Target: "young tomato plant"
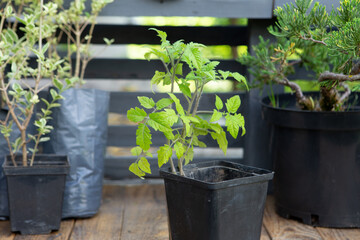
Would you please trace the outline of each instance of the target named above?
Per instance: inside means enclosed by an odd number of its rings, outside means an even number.
[[[211,81],[224,80],[231,77],[247,86],[246,79],[238,73],[216,70],[218,62],[209,60],[203,56],[202,50],[205,46],[201,44],[191,42],[186,45],[181,39],[172,44],[168,41],[166,32],[155,29],[151,29],[157,32],[161,40],[161,49],[152,48],[144,55],[148,61],[152,55],[160,59],[164,67],[164,71],[156,71],[151,81],[151,85],[167,85],[171,87],[167,97],[161,99],[156,102],[151,98],[142,96],[137,98],[143,108],[134,107],[127,111],[127,116],[130,121],[139,124],[136,133],[136,146],[130,151],[138,159],[130,165],[129,170],[141,178],[151,173],[150,165],[147,158],[154,155],[149,151],[152,144],[152,131],[161,131],[168,142],[156,150],[159,167],[169,162],[173,173],[177,173],[172,155],[177,158],[177,164],[179,175],[185,175],[182,167],[194,159],[194,147],[206,147],[205,143],[199,141],[199,136],[204,136],[208,134],[217,142],[221,150],[226,154],[228,142],[226,137],[226,133],[218,121],[224,117],[226,129],[232,137],[237,138],[239,131],[243,136],[245,132],[245,124],[244,117],[238,111],[241,104],[240,96],[236,95],[226,100],[225,105],[220,98],[216,95],[215,107],[214,111],[199,111],[199,104],[205,85]],[[175,85],[179,88],[185,100],[182,102],[174,93]],[[203,113],[212,115],[210,121],[200,117]],[[186,65],[189,69],[186,75],[183,70]]]

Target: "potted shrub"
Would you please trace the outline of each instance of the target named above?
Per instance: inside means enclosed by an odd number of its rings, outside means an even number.
[[[52,129],[48,122],[52,110],[59,106],[58,100],[62,99],[61,93],[74,84],[69,78],[63,83],[57,79],[57,74],[61,74],[63,60],[45,56],[50,43],[43,44],[43,40],[52,36],[57,27],[53,19],[56,13],[57,5],[51,2],[44,4],[42,0],[29,3],[23,2],[13,6],[11,1],[7,1],[2,5],[0,27],[0,77],[1,93],[6,109],[2,111],[2,118],[0,122],[1,133],[9,148],[3,167],[7,180],[11,227],[11,231],[19,231],[23,234],[32,234],[45,233],[59,229],[61,217],[62,200],[66,174],[68,173],[69,167],[67,156],[38,154],[40,143],[50,139],[44,135],[49,133]],[[51,101],[39,97],[40,91],[49,85],[42,79],[49,78],[57,90],[50,90]],[[36,57],[37,65],[34,69],[29,64],[32,55]],[[19,35],[15,30],[18,24],[21,24]],[[6,21],[12,18],[17,21]],[[32,125],[36,132],[31,131]],[[7,71],[6,66],[11,66]],[[35,108],[41,106],[39,110]]]
[[[181,40],[171,44],[168,40],[165,32],[154,29],[157,33],[161,40],[161,49],[153,48],[144,56],[148,61],[153,54],[161,60],[164,66],[164,72],[156,71],[151,81],[152,85],[167,85],[171,87],[167,97],[163,98],[156,102],[152,98],[144,97],[138,97],[140,103],[143,108],[136,107],[128,110],[127,115],[129,120],[138,124],[138,128],[136,132],[136,146],[131,151],[137,158],[136,162],[132,163],[129,170],[141,178],[151,173],[150,165],[146,157],[152,156],[151,149],[151,129],[163,133],[167,143],[156,149],[158,164],[161,168],[160,175],[164,177],[169,218],[170,236],[171,240],[184,239],[237,239],[242,236],[246,239],[255,239],[260,238],[263,212],[267,189],[268,180],[272,178],[272,172],[225,161],[218,161],[190,164],[193,159],[194,147],[207,147],[201,140],[201,136],[210,134],[225,154],[227,149],[226,133],[218,121],[224,117],[227,130],[232,137],[236,138],[240,132],[245,135],[245,125],[243,116],[238,111],[241,101],[237,94],[224,102],[216,95],[215,109],[209,112],[198,109],[201,96],[205,85],[211,81],[222,80],[231,77],[246,85],[246,79],[238,73],[215,70],[219,62],[207,60],[202,54],[203,45],[191,42],[186,44]],[[174,92],[175,85],[179,87],[183,97],[179,98]],[[199,115],[204,113],[211,114],[211,119],[206,120]],[[185,74],[185,67],[190,68],[189,72]],[[169,169],[162,166],[169,162]],[[174,162],[176,156],[178,164]]]
[[[360,1],[341,1],[339,7],[328,13],[323,5],[311,0],[296,0],[294,4],[287,4],[274,10],[277,17],[276,27],[269,27],[269,32],[278,39],[274,44],[260,38],[260,44],[254,47],[254,56],[245,56],[239,61],[251,67],[251,72],[259,86],[277,84],[290,88],[292,94],[271,95],[263,100],[263,114],[273,127],[273,133],[270,142],[271,155],[274,162],[274,191],[277,211],[281,216],[298,218],[307,224],[329,227],[360,227],[360,191],[358,187],[360,183],[359,149],[360,145],[360,115],[357,93],[350,94],[359,87],[356,83],[360,79]],[[302,85],[295,81],[290,81],[288,75],[294,72],[294,66],[299,64],[309,70],[316,81],[319,92],[304,93]]]
[[[95,54],[91,52],[91,42],[98,15],[105,6],[114,0],[95,0],[91,1],[91,9],[86,9],[85,4],[86,0],[76,0],[68,2],[68,7],[60,5],[62,9],[55,19],[61,31],[62,37],[67,40],[66,57],[64,63],[68,69],[63,76],[72,79],[77,83],[74,88],[69,89],[63,92],[64,99],[61,100],[61,106],[53,111],[52,116],[53,119],[51,123],[55,129],[50,134],[51,140],[44,144],[44,151],[48,153],[63,154],[67,154],[71,166],[69,175],[67,177],[66,186],[64,195],[63,218],[76,217],[89,217],[95,215],[98,211],[101,204],[104,169],[104,158],[106,149],[108,118],[109,92],[96,89],[87,89],[83,88],[85,71],[88,64],[93,58]],[[56,48],[52,48],[52,54],[59,55]],[[107,45],[111,44],[112,40],[104,39]]]

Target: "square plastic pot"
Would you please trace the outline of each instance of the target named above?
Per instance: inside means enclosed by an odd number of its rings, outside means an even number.
[[[69,170],[69,165],[67,156],[51,155],[37,155],[34,162],[34,166],[28,167],[21,166],[21,156],[16,156],[16,162],[19,163],[17,167],[14,167],[9,156],[7,156],[3,165],[4,172],[7,179],[11,229],[14,232],[21,232],[21,234],[45,234],[60,228],[62,209],[63,196],[66,177]]]
[[[182,176],[171,173],[169,169],[160,169],[160,175],[164,178],[168,211],[170,234],[170,239],[175,240],[193,239],[196,240],[226,240],[251,239],[260,239],[263,214],[267,193],[268,181],[272,179],[273,173],[266,170],[224,161],[214,161],[202,163],[185,165],[184,171],[186,176]]]

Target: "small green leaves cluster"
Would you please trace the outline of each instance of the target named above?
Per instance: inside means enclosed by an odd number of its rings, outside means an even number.
[[[245,78],[238,73],[216,70],[218,62],[209,60],[202,55],[202,50],[205,46],[201,44],[191,42],[187,44],[180,40],[172,44],[167,39],[167,33],[156,29],[151,29],[156,31],[161,40],[161,49],[151,48],[149,52],[145,54],[145,58],[149,60],[152,54],[162,61],[165,71],[156,71],[151,81],[151,85],[170,85],[171,91],[167,93],[168,97],[162,98],[156,101],[152,98],[144,96],[138,97],[140,107],[131,108],[127,113],[128,120],[138,124],[136,135],[136,146],[131,150],[132,154],[137,157],[136,161],[130,165],[129,170],[142,179],[146,174],[151,174],[150,164],[148,160],[156,154],[159,168],[169,162],[173,172],[177,172],[173,161],[176,157],[180,174],[184,175],[182,167],[194,159],[194,147],[206,147],[205,143],[201,141],[201,137],[210,134],[222,150],[226,154],[228,143],[225,130],[219,123],[220,119],[225,119],[225,127],[232,137],[237,138],[240,131],[245,135],[245,123],[244,118],[238,111],[241,104],[240,96],[236,95],[226,100],[225,104],[217,95],[215,101],[215,108],[211,111],[200,111],[198,108],[205,84],[211,81],[224,80],[231,77],[247,86]],[[152,134],[155,130],[161,132],[167,140],[166,144],[156,149],[152,148]],[[180,87],[181,95],[174,94],[174,86]],[[190,69],[189,73],[184,73],[184,65]],[[204,113],[210,115],[210,120],[202,117]]]
[[[278,84],[289,86],[296,94],[299,105],[308,110],[323,110],[327,111],[336,110],[345,102],[350,91],[345,91],[346,96],[339,92],[348,89],[346,82],[360,80],[360,76],[354,76],[360,74],[360,30],[360,0],[340,0],[340,6],[329,13],[323,5],[312,0],[297,0],[293,3],[289,3],[275,9],[274,13],[277,17],[276,27],[271,25],[268,29],[271,34],[276,37],[276,41],[271,43],[260,38],[259,44],[253,47],[254,55],[241,57],[240,62],[251,67],[251,72],[255,78],[257,87],[267,84]],[[318,78],[322,99],[330,102],[323,104],[319,103],[311,104],[303,104],[305,100],[299,86],[286,78],[289,74],[294,72],[294,65],[301,65],[314,73],[314,79]],[[327,98],[322,96],[332,96]]]

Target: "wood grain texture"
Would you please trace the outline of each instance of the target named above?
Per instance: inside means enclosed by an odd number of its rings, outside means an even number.
[[[13,240],[15,236],[15,234],[11,233],[10,228],[10,222],[8,221],[0,221],[0,239],[3,240]]]
[[[264,224],[262,227],[260,240],[271,240],[271,239],[268,233],[267,232],[266,227],[265,229]]]
[[[320,227],[316,229],[324,240],[351,240],[360,239],[360,229],[342,229],[324,228],[320,228]]]
[[[166,203],[164,189],[164,185],[146,185],[140,186],[128,187],[126,193],[127,198],[126,201],[126,206],[124,216],[123,230],[120,239],[125,240],[138,240],[142,239],[161,240],[169,240],[168,229]]]
[[[97,240],[101,239],[112,240],[118,240],[122,230],[123,216],[124,211],[125,195],[125,187],[113,186],[107,186],[103,191],[103,202],[98,214],[94,217],[87,219],[80,219],[76,221],[71,238],[73,240],[78,240],[82,239],[91,240]]]
[[[315,228],[298,222],[297,221],[285,219],[279,216],[275,212],[274,205],[274,201],[273,197],[268,197],[266,204],[264,215],[264,219],[263,223],[272,240],[273,239],[280,240],[322,240],[322,238],[318,232]]]
[[[39,235],[15,235],[17,236],[13,239],[16,240],[68,240],[72,232],[74,224],[75,221],[72,219],[68,219],[70,220],[65,220],[61,222],[61,225],[59,231],[53,232],[49,234]]]

